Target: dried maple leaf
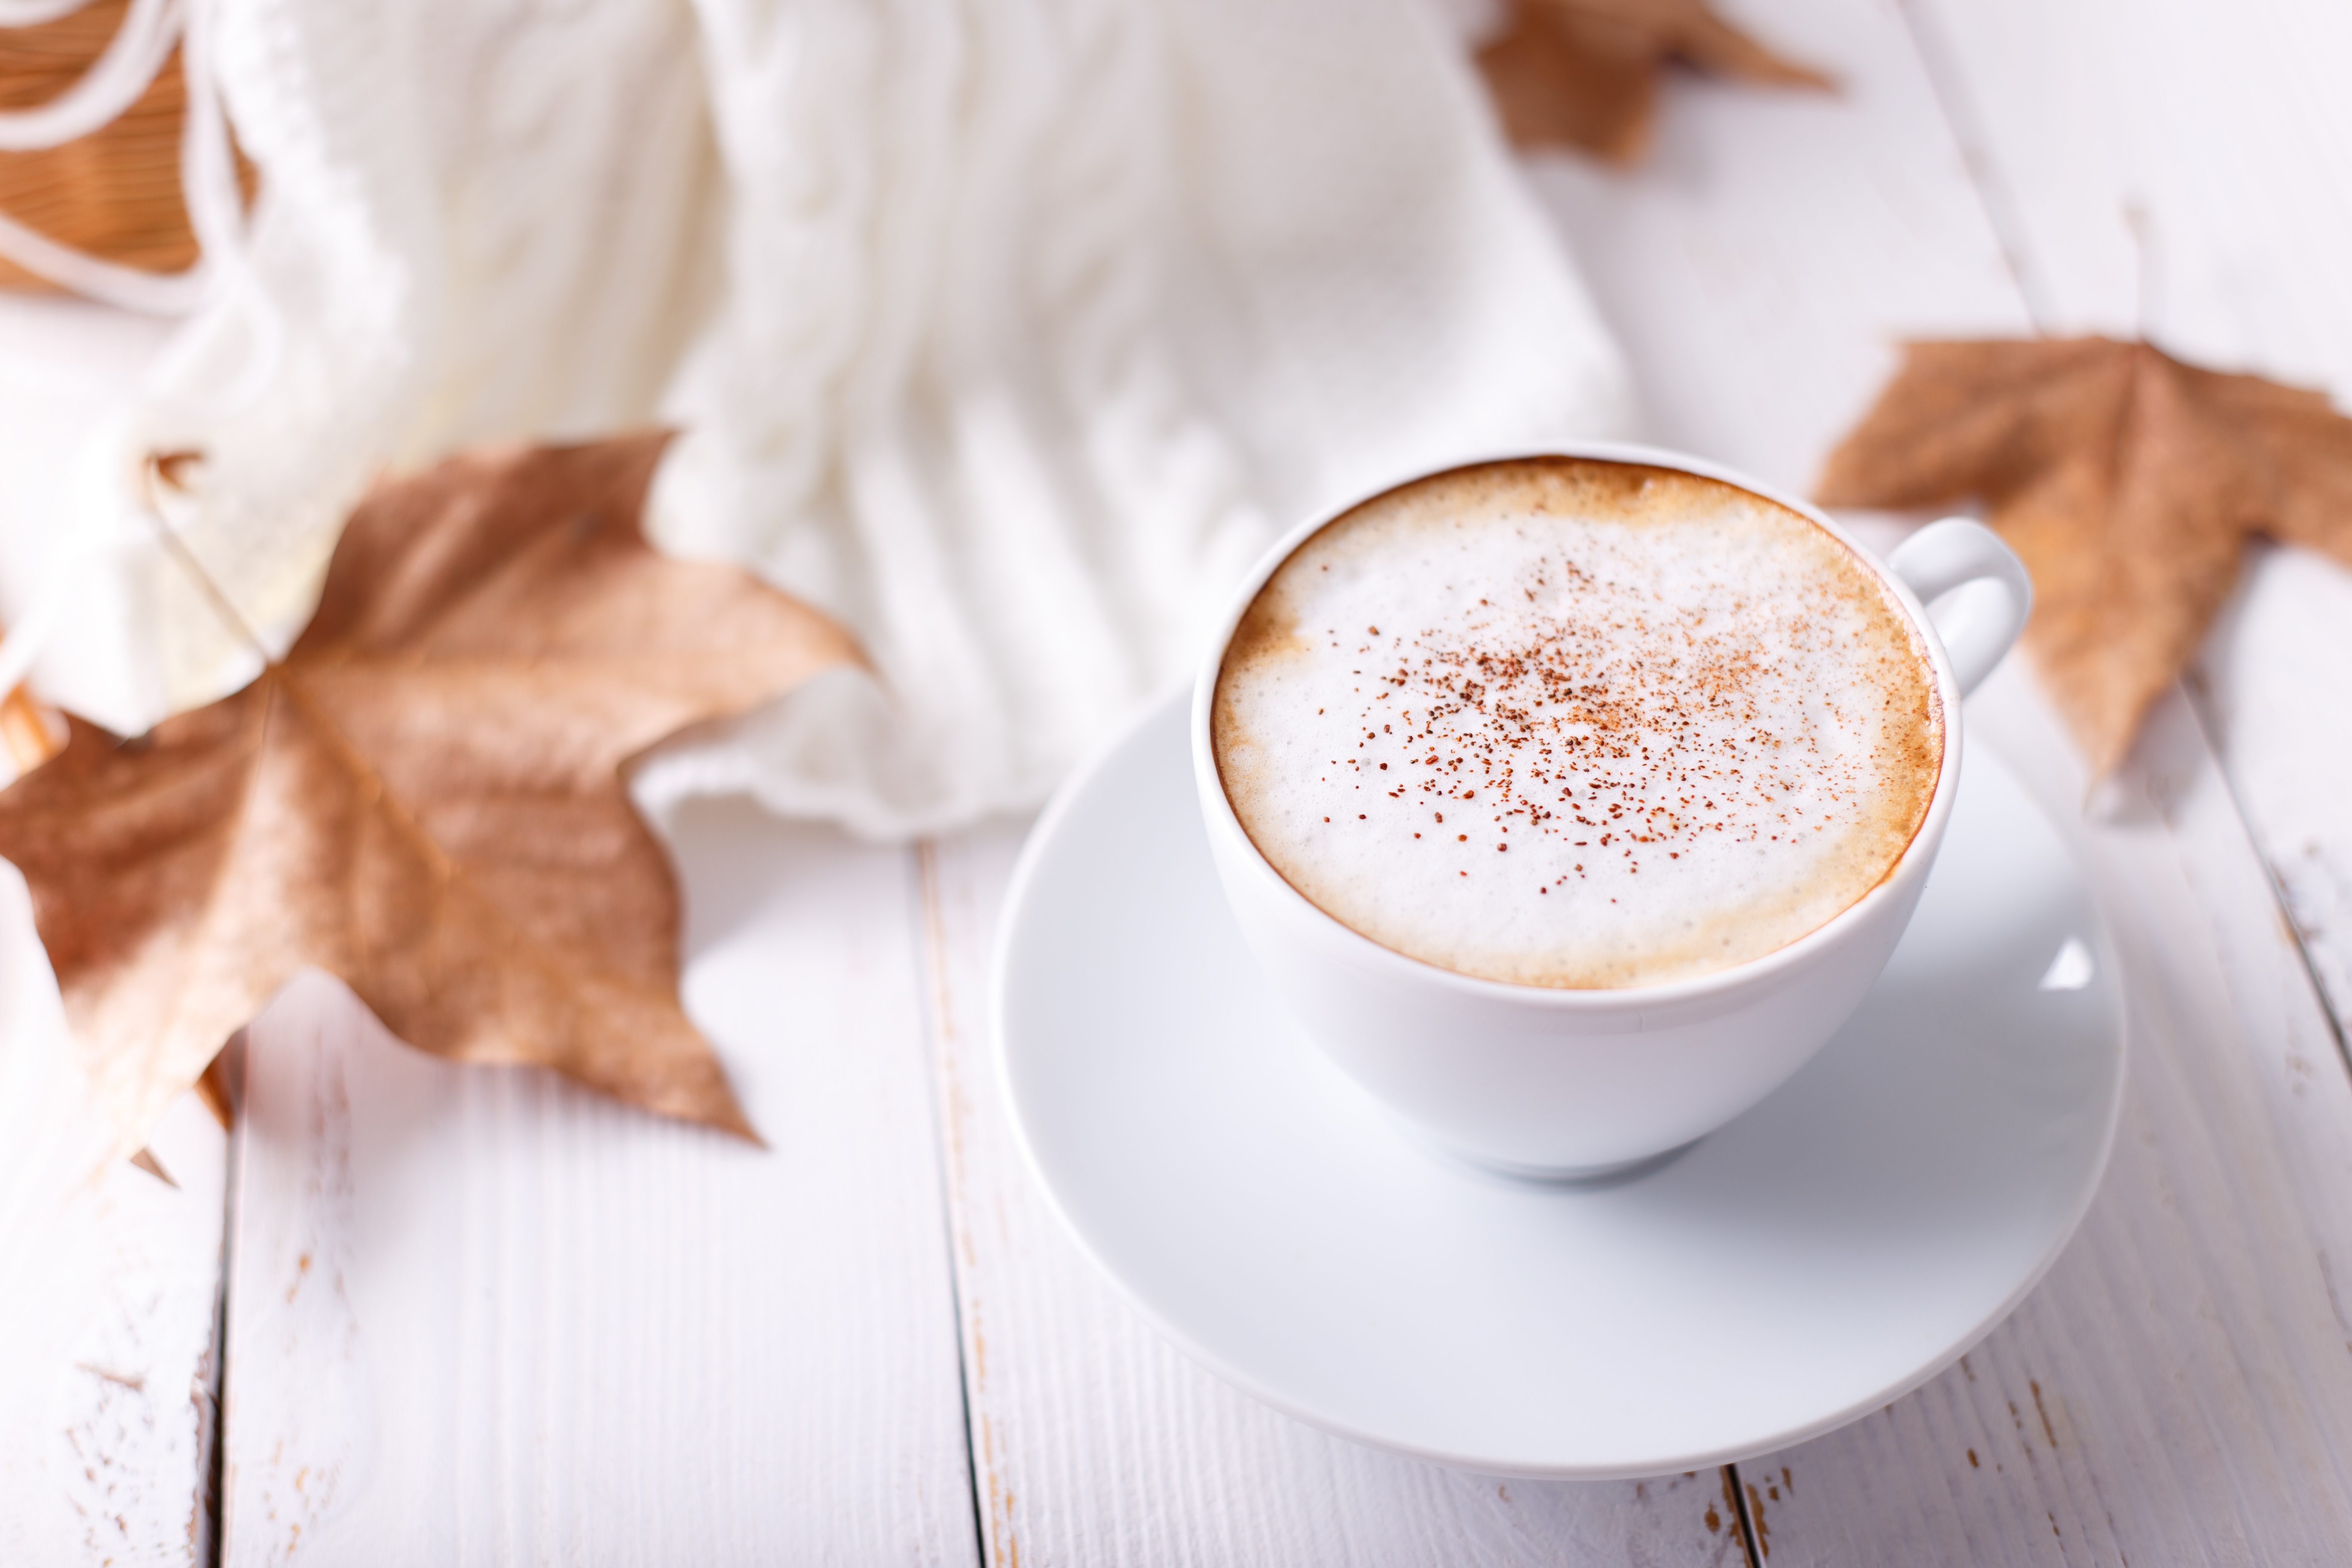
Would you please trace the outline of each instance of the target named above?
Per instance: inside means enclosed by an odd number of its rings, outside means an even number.
[[[1827,89],[1833,85],[1822,73],[1779,57],[1717,17],[1700,0],[1509,0],[1507,29],[1481,50],[1477,59],[1509,138],[1519,146],[1570,145],[1622,164],[1633,163],[1647,148],[1653,125],[1657,70],[1673,59],[1708,72],[1767,84]]]
[[[2352,563],[2352,426],[2318,393],[2185,365],[2147,344],[2091,339],[1915,342],[1896,377],[1829,460],[1818,490],[1824,505],[1925,508],[1980,497],[2034,579],[2037,604],[2026,641],[2096,772],[2104,773],[2125,755],[2144,712],[2191,658],[2233,582],[2246,535],[2258,533],[2322,550]]]
[[[378,490],[355,511],[332,559],[317,612],[291,649],[246,689],[126,742],[76,719],[62,753],[0,795],[0,852],[24,871],[78,1046],[128,1148],[301,964],[338,973],[401,1039],[455,1061],[542,1064],[645,1108],[752,1135],[713,1056],[677,1005],[678,900],[666,853],[631,807],[622,774],[626,761],[685,725],[744,710],[856,653],[836,626],[731,567],[666,560],[643,542],[638,512],[664,437],[466,457]]]

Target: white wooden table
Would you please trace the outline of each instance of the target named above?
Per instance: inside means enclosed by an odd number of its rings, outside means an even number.
[[[2352,572],[2290,551],[2260,558],[2186,688],[2162,704],[2110,812],[2085,817],[2083,783],[2028,677],[2012,668],[1972,704],[1969,722],[2023,771],[2091,870],[2125,959],[2134,1037],[2122,1135],[2095,1208],[2065,1258],[2018,1312],[1945,1376],[1841,1433],[1717,1471],[1622,1484],[1531,1484],[1451,1473],[1327,1437],[1234,1394],[1160,1343],[1074,1250],[1016,1158],[984,1038],[986,960],[1021,823],[896,850],[711,804],[685,823],[696,1006],[748,987],[772,1026],[719,1042],[771,1152],[634,1114],[531,1072],[449,1068],[377,1037],[328,984],[297,985],[252,1032],[245,1116],[226,1136],[190,1101],[157,1138],[177,1188],[126,1166],[86,1195],[58,1278],[93,1301],[63,1367],[0,1367],[0,1562],[49,1541],[89,1563],[2316,1563],[2352,1560],[2352,1097],[2338,1020],[2352,1016]],[[2324,386],[2352,406],[2352,20],[2331,0],[2205,7],[2120,0],[1745,0],[1724,9],[1844,83],[1835,100],[1677,80],[1651,163],[1630,177],[1556,157],[1528,170],[1635,363],[1653,437],[1801,488],[1914,335],[2147,331],[2185,357]],[[70,338],[84,384],[133,371],[155,335],[88,312],[12,307],[0,322],[15,347],[55,355]],[[0,428],[0,461],[34,464],[58,429]],[[1772,1354],[1769,1344],[1691,1343],[1696,1359]]]

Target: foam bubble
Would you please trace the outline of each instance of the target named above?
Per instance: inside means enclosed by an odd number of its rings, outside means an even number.
[[[1942,716],[1924,648],[1876,575],[1833,536],[1797,513],[1733,487],[1669,470],[1587,460],[1539,459],[1456,470],[1388,493],[1321,529],[1281,566],[1244,616],[1220,672],[1213,729],[1222,778],[1246,832],[1281,875],[1330,915],[1395,951],[1474,976],[1562,987],[1620,987],[1700,974],[1764,954],[1819,927],[1884,879],[1923,821],[1942,763]]]

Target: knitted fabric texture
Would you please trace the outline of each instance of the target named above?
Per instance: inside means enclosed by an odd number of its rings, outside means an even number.
[[[205,453],[172,513],[184,541],[267,642],[282,646],[306,618],[339,521],[373,475],[480,442],[583,437],[659,421],[682,427],[654,490],[650,531],[670,550],[743,562],[851,626],[871,659],[649,761],[636,782],[656,809],[691,792],[750,790],[776,808],[895,837],[1034,805],[1073,763],[1190,670],[1231,587],[1278,531],[1301,516],[1454,455],[1625,429],[1628,401],[1617,359],[1567,258],[1520,186],[1456,37],[1425,0],[422,0],[376,8],[219,0],[200,13],[224,103],[263,191],[240,250],[150,384],[87,456],[74,530],[106,543],[35,674],[47,696],[130,731],[248,678],[256,658],[163,552],[139,541],[142,453]]]

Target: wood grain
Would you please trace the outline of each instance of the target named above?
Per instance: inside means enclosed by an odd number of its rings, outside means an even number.
[[[1503,1564],[1597,1561],[1717,1567],[1746,1561],[1724,1473],[1714,1470],[1639,1483],[1538,1483],[1460,1474],[1332,1437],[1246,1399],[1171,1350],[1118,1297],[1063,1230],[1020,1159],[998,1083],[987,1026],[987,984],[997,923],[1021,829],[1001,824],[929,847],[924,858],[933,1039],[937,1053],[976,1478],[990,1562],[1005,1566],[1217,1563]]]
[[[11,1331],[0,1344],[0,1560],[14,1563],[130,1562],[207,1568],[217,1532],[209,1484],[216,1430],[218,1282],[225,1205],[226,1135],[194,1094],[171,1107],[150,1144],[169,1182],[130,1163],[112,1163],[49,1215],[12,1216],[23,1225],[0,1246],[0,1289],[38,1294],[0,1315]]]
[[[972,1562],[976,1556],[951,1293],[921,1021],[909,855],[775,822],[739,801],[689,806],[676,836],[689,908],[686,1003],[714,1041],[768,1149],[636,1112],[530,1069],[455,1068],[397,1045],[323,975],[291,986],[251,1032],[247,1114],[241,1122],[226,1405],[225,1563]]]
[[[2341,1037],[2352,1016],[2352,726],[2343,716],[2352,713],[2352,572],[2323,557],[2291,548],[2256,550],[2194,673],[2192,687],[2252,834],[2271,869]]]

